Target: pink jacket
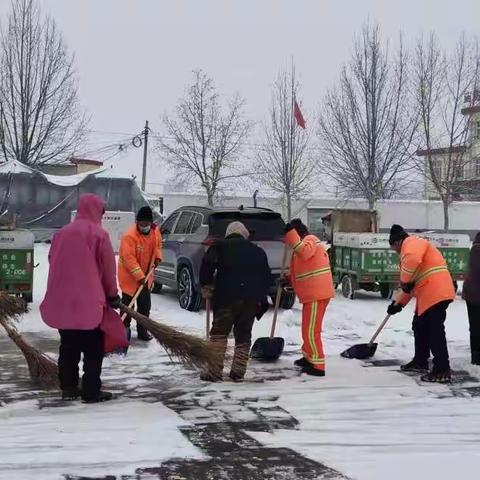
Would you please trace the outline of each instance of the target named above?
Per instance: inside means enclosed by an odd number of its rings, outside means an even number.
[[[106,335],[118,337],[118,347],[124,346],[125,332],[119,315],[107,305],[107,299],[117,295],[116,266],[115,257],[108,233],[100,225],[106,203],[98,196],[90,194],[80,196],[77,213],[75,220],[54,235],[49,254],[50,265],[46,295],[39,309],[43,320],[51,328],[71,330],[91,330],[100,326]]]

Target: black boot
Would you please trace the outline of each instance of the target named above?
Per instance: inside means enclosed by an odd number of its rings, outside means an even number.
[[[64,389],[62,392],[62,400],[67,401],[72,401],[76,400],[80,397],[81,393],[79,388],[67,388],[69,389]]]
[[[142,328],[137,328],[137,336],[138,340],[139,340],[147,342],[151,341],[153,338],[153,337],[146,329]]]
[[[430,383],[450,383],[451,381],[451,372],[450,370],[442,371],[443,372],[432,370],[431,372],[427,374],[422,376],[421,379],[422,381]]]
[[[100,391],[96,396],[92,397],[90,397],[82,398],[83,403],[96,403],[105,402],[113,399],[113,394],[110,392],[104,391]]]
[[[229,375],[230,379],[235,382],[242,382],[244,378],[244,376],[239,374],[232,371],[231,371]]]
[[[315,368],[311,363],[307,362],[307,365],[302,368],[302,373],[306,373],[308,375],[323,377],[325,376],[325,370]]]
[[[472,351],[471,354],[471,364],[474,365],[480,365],[480,351]]]
[[[302,357],[294,361],[294,365],[299,367],[302,368],[303,368],[309,365],[308,359],[307,361],[304,357]]]
[[[421,363],[413,359],[413,360],[409,362],[406,364],[400,366],[400,371],[422,373],[427,372],[429,367],[428,365],[428,361],[425,363],[421,362]]]

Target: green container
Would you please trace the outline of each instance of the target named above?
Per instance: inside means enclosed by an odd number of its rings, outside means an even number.
[[[0,230],[0,290],[4,291],[11,294],[22,295],[27,302],[31,302],[33,297],[33,279],[34,257],[34,235],[28,230]]]
[[[441,251],[447,263],[450,272],[452,276],[456,280],[462,280],[464,279],[468,269],[470,250],[467,248],[447,248],[440,248],[440,252]]]
[[[399,255],[390,249],[380,248],[363,248],[343,246],[332,246],[330,254],[332,258],[334,282],[342,285],[342,293],[347,298],[353,298],[357,290],[362,289],[369,291],[379,291],[383,298],[390,298],[394,289],[398,286],[400,273],[399,268]],[[463,247],[439,247],[447,263],[448,268],[454,281],[463,280],[467,272],[469,257],[469,248]]]

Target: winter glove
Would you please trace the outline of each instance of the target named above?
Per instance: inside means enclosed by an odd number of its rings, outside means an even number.
[[[138,281],[138,285],[141,286],[146,287],[148,283],[147,278],[148,277],[146,277],[142,278],[142,279]]]
[[[290,222],[286,224],[284,228],[284,232],[285,234],[294,229],[295,228]]]
[[[413,290],[415,286],[414,282],[405,283],[401,282],[400,285],[401,288],[403,292],[407,293],[405,294],[410,294]]]
[[[158,259],[155,259],[154,264],[155,268],[156,266],[157,268],[162,261],[160,258],[156,258]]]
[[[388,314],[390,315],[394,315],[402,311],[403,307],[402,305],[398,304],[394,301],[392,301],[392,303],[388,306],[387,311]]]
[[[260,301],[257,306],[257,310],[256,317],[257,320],[260,320],[268,310],[270,305],[266,297]]]
[[[114,309],[119,309],[121,305],[121,300],[119,296],[118,295],[115,297],[109,298],[108,301],[109,306]]]

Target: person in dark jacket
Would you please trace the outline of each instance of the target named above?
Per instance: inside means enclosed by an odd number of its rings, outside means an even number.
[[[230,373],[230,378],[235,381],[241,381],[246,373],[251,343],[251,332],[256,315],[260,312],[264,312],[268,304],[267,297],[272,280],[271,272],[265,252],[259,247],[248,240],[249,233],[246,227],[240,222],[233,222],[228,225],[226,232],[226,238],[217,242],[209,248],[202,262],[200,273],[200,283],[205,297],[211,298],[214,316],[210,334],[210,341],[218,345],[225,356],[228,336],[233,327],[235,342],[235,350]],[[218,381],[223,379],[223,361],[215,368],[201,375],[201,379],[208,381]]]
[[[480,365],[480,232],[475,237],[470,253],[469,268],[463,287],[463,297],[467,304],[468,315],[469,319],[470,329],[471,363],[475,365]]]

